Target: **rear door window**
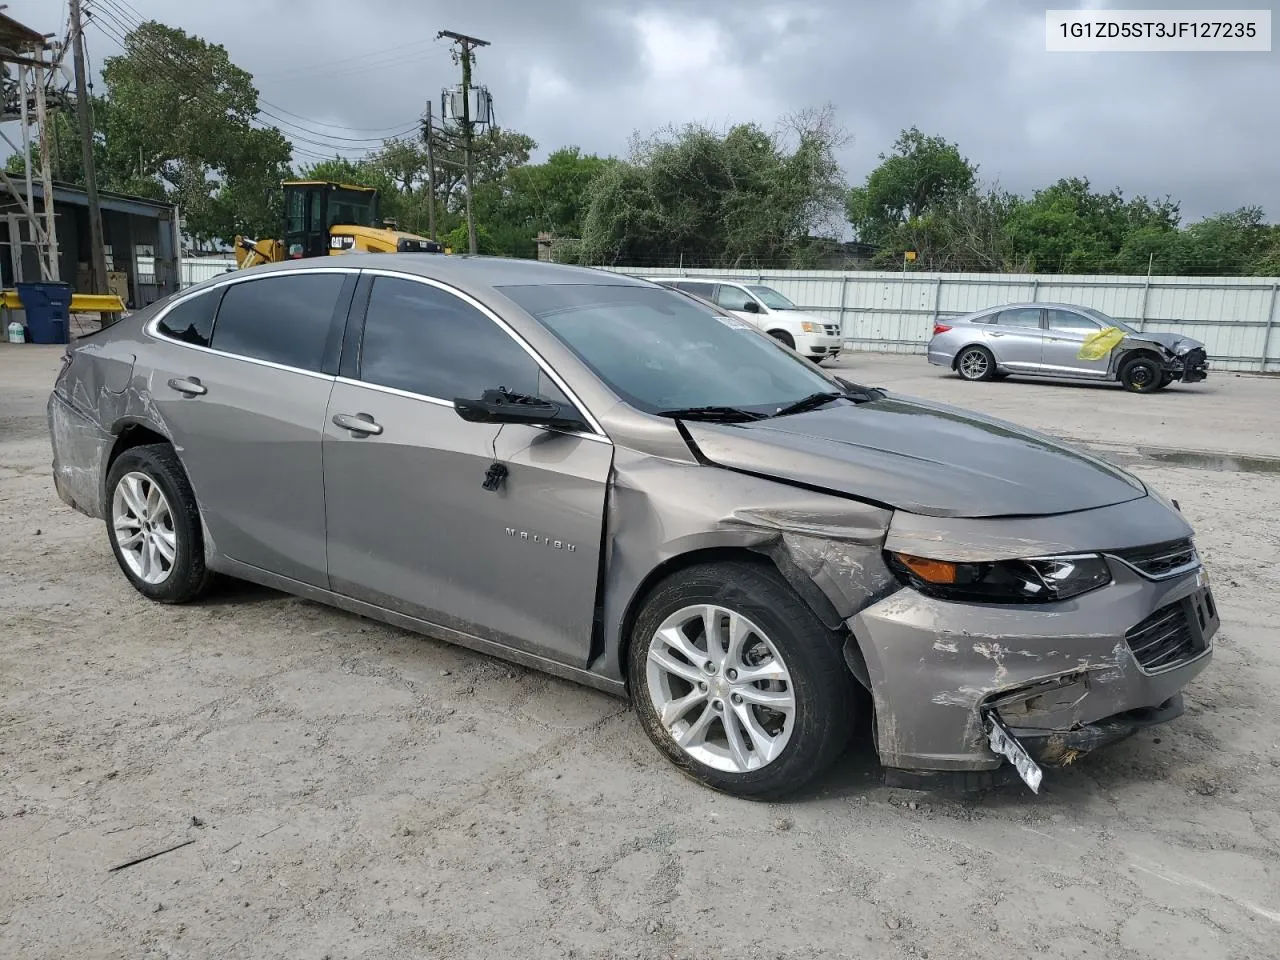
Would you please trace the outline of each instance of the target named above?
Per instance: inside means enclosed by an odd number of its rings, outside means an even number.
[[[156,331],[165,336],[182,342],[205,347],[209,346],[216,312],[223,290],[216,289],[184,299],[167,311],[157,323]]]
[[[998,315],[997,324],[1004,327],[1040,328],[1041,323],[1040,318],[1041,312],[1039,308],[1014,308],[1001,311]]]
[[[210,345],[221,352],[315,372],[322,370],[327,344],[334,326],[334,315],[347,273],[299,273],[274,276],[232,284],[227,287],[217,314]]]
[[[707,299],[713,299],[716,292],[716,284],[712,283],[692,281],[679,281],[676,286],[679,289]]]

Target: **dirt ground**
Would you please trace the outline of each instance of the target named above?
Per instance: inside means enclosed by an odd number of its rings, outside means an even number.
[[[1220,455],[1280,455],[1280,380],[1217,374],[1207,383],[1141,398],[1108,388],[1019,383],[964,384],[916,358],[856,354],[840,363],[852,378],[991,412],[1099,447],[1182,502],[1209,563],[1223,620],[1213,666],[1190,688],[1186,716],[1049,775],[1041,797],[1018,788],[967,801],[883,787],[865,740],[813,793],[782,805],[751,804],[716,795],[678,776],[650,745],[621,701],[476,654],[262,589],[232,585],[200,605],[171,609],[143,601],[117,571],[102,525],[66,509],[52,490],[44,409],[57,349],[0,345],[0,959],[124,958],[786,958],[1259,958],[1280,956],[1280,614],[1280,475],[1271,464]],[[111,868],[186,841],[182,848],[121,870]]]

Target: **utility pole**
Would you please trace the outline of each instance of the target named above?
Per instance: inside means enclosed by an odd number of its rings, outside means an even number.
[[[473,61],[472,48],[489,45],[487,41],[450,31],[439,31],[437,39],[448,37],[458,44],[462,70],[461,98],[463,111],[462,128],[464,147],[464,163],[466,190],[466,211],[468,230],[469,252],[474,256],[477,252],[477,246],[472,205],[472,146],[473,134],[470,110],[471,69]]]
[[[53,196],[53,186],[50,168],[50,131],[51,121],[47,107],[45,91],[45,69],[41,67],[34,70],[37,120],[39,124],[39,147],[46,239],[46,255],[48,262],[49,280],[60,281],[60,269]]]
[[[436,234],[435,177],[434,154],[434,127],[432,102],[428,99],[424,121],[424,135],[427,150],[429,191],[428,198],[429,238],[434,242],[437,238]]]
[[[86,63],[84,48],[81,0],[70,0],[71,29],[74,39],[74,71],[76,90],[77,109],[82,145],[82,154],[89,209],[88,213],[91,245],[91,293],[108,293],[104,238],[100,203],[98,194],[93,151],[93,134],[87,90]]]

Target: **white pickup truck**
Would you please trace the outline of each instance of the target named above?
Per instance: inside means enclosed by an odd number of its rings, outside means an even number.
[[[704,278],[691,279],[671,277],[651,277],[652,282],[686,291],[713,302],[743,320],[764,331],[815,362],[837,357],[841,351],[842,344],[839,322],[801,311],[787,298],[771,288],[762,284]]]

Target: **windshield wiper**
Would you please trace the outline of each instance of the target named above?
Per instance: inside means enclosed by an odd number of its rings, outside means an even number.
[[[711,421],[731,423],[753,421],[762,419],[767,415],[761,413],[729,406],[708,405],[659,411],[659,416],[682,419]]]
[[[776,417],[799,413],[815,409],[835,400],[848,397],[844,392],[832,391],[824,391],[812,394],[798,401],[778,409],[772,416]]]

